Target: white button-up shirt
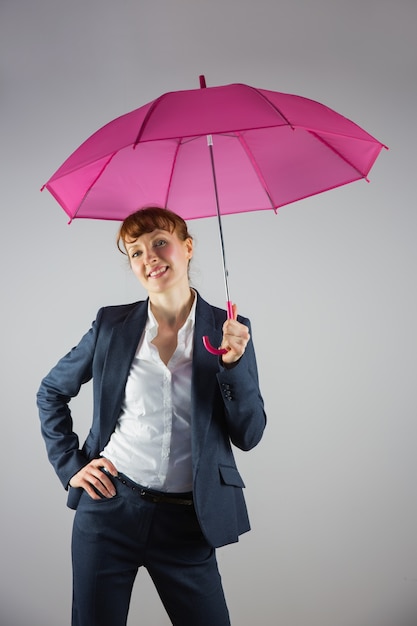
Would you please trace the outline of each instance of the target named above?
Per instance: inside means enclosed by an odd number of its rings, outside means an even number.
[[[191,385],[193,344],[196,297],[187,320],[178,332],[177,348],[166,366],[160,358],[158,350],[152,343],[158,331],[158,325],[149,306],[147,323],[131,366],[125,389],[125,394],[119,418],[114,432],[101,454],[112,462],[119,471],[143,486],[164,491],[185,492],[192,491],[191,429]]]

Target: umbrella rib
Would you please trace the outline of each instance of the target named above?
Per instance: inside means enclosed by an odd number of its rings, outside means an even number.
[[[72,219],[76,218],[82,206],[86,200],[91,190],[97,181],[101,176],[112,160],[117,153],[118,152],[114,152],[110,157],[108,160],[101,169],[97,176],[93,179],[88,188],[84,194],[82,199],[74,213]]]
[[[339,151],[331,145],[316,133],[311,130],[307,130],[312,136],[320,142],[324,144],[327,148],[333,152],[359,174],[360,174],[361,178],[365,178],[368,183],[369,181],[367,177],[367,173],[365,173],[360,170]]]
[[[166,191],[165,199],[165,203],[164,205],[166,209],[168,206],[168,200],[171,188],[172,181],[179,151],[181,143],[181,139],[180,138],[177,142],[176,148],[173,160],[172,161],[172,165],[171,170],[169,175],[169,179]]]
[[[248,87],[253,91],[263,100],[277,113],[281,116],[288,126],[290,126],[294,131],[294,127],[293,125],[289,120],[281,111],[278,107],[274,104],[263,94],[256,88],[251,86],[246,86]]]
[[[147,112],[143,121],[139,129],[136,139],[133,144],[133,149],[139,143],[145,130],[147,124],[154,111],[167,94],[160,95],[160,97],[153,101]]]
[[[270,192],[267,184],[264,178],[256,160],[255,160],[254,156],[249,147],[244,139],[242,134],[238,133],[237,134],[238,139],[250,161],[259,181],[267,196],[271,205],[271,207],[276,214],[277,208],[274,203]]]

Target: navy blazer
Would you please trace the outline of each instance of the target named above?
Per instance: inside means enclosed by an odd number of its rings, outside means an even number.
[[[196,513],[203,533],[210,544],[216,547],[237,541],[239,535],[250,529],[242,488],[244,484],[237,469],[232,450],[231,443],[243,450],[250,450],[260,441],[265,427],[266,418],[259,386],[255,355],[252,340],[248,343],[245,353],[237,364],[230,369],[224,368],[216,357],[207,352],[202,343],[202,337],[207,334],[214,345],[220,345],[222,338],[222,327],[226,317],[225,311],[210,305],[197,294],[192,376],[192,443],[193,489]],[[70,478],[91,460],[99,456],[115,428],[120,411],[130,367],[147,320],[148,300],[100,309],[92,326],[76,347],[63,357],[42,381],[37,396],[42,431],[49,458],[65,488],[69,488],[68,507],[75,509],[83,489],[69,487]],[[80,447],[78,437],[74,434],[69,400],[77,395],[82,385],[92,379],[93,383],[93,419],[91,428],[84,444]],[[250,327],[249,319],[239,317],[239,321]]]

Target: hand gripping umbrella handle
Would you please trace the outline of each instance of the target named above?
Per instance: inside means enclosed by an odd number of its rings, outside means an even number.
[[[226,266],[225,247],[224,249],[223,233],[219,201],[218,189],[217,184],[213,150],[213,140],[212,135],[207,135],[207,143],[209,151],[213,177],[214,190],[215,194],[216,210],[218,220],[219,232],[223,264],[223,269],[227,302],[227,313],[228,319],[233,319],[233,308],[229,293],[228,280],[228,274]],[[203,336],[203,343],[207,351],[214,355],[224,355],[228,350],[220,348],[218,349],[212,346],[209,340],[208,336]],[[205,89],[206,85],[204,76],[200,76],[200,87]]]
[[[209,336],[203,336],[203,338],[202,338],[204,346],[209,353],[216,355],[222,355],[227,353],[227,350],[222,348],[216,348],[212,346],[208,337]],[[233,312],[232,303],[231,301],[227,301],[227,313],[228,319],[233,319]]]
[[[222,355],[226,353],[228,351],[225,349],[218,349],[212,346],[208,337],[209,336],[203,336],[202,340],[205,348],[209,352],[214,355]]]

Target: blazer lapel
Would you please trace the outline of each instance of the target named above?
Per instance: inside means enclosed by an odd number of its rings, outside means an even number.
[[[123,322],[115,325],[112,330],[103,371],[101,393],[101,423],[100,434],[102,448],[107,443],[115,427],[118,418],[130,367],[138,346],[139,341],[145,327],[147,318],[148,301],[142,301],[136,306]]]
[[[220,345],[222,338],[222,324],[216,324],[212,308],[198,295],[195,326],[192,378],[192,440],[194,464],[198,463],[204,444],[210,424],[213,408],[215,404],[215,395],[217,391],[217,380],[216,375],[219,370],[218,358],[207,351],[202,343],[202,337],[207,334],[214,345]],[[209,383],[214,380],[214,384]]]

